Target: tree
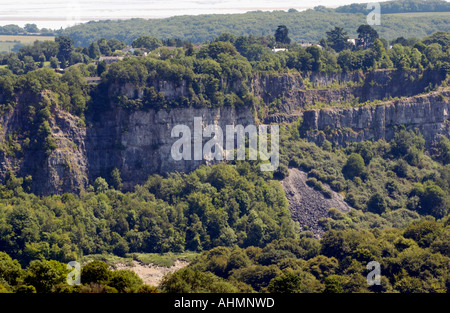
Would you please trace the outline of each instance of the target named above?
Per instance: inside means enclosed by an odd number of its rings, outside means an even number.
[[[122,181],[120,174],[120,173],[119,169],[115,168],[114,168],[111,173],[111,181],[110,185],[112,185],[116,190],[120,190],[122,187],[123,186]]]
[[[90,262],[83,266],[81,273],[81,283],[84,284],[96,283],[99,284],[107,284],[110,280],[112,274],[108,266],[105,262],[97,260],[93,260],[95,261]]]
[[[26,275],[24,281],[26,284],[31,285],[35,287],[38,293],[48,293],[52,291],[55,285],[60,284],[65,282],[66,276],[69,272],[66,268],[65,264],[56,261],[36,260],[32,260],[26,270]]]
[[[97,75],[99,76],[107,70],[107,65],[105,61],[100,61],[99,63],[98,61],[97,70]]]
[[[381,214],[385,211],[387,206],[384,198],[381,194],[377,193],[373,194],[375,195],[372,195],[367,204],[367,208],[369,212],[375,213],[377,214]]]
[[[0,282],[5,282],[12,287],[17,285],[21,281],[23,273],[21,266],[17,260],[13,260],[9,255],[4,252],[0,252]]]
[[[352,179],[355,177],[359,177],[364,178],[366,173],[365,163],[363,158],[362,158],[360,154],[356,153],[352,153],[347,160],[347,161],[342,170],[343,173],[346,179]]]
[[[111,48],[110,47],[106,39],[102,38],[97,41],[98,42],[98,46],[102,55],[109,56],[112,54]]]
[[[110,279],[108,285],[115,288],[120,292],[134,292],[140,288],[143,284],[142,280],[134,271],[128,270],[116,270],[112,271]]]
[[[202,293],[206,292],[219,293],[234,293],[238,292],[238,289],[230,283],[209,272],[194,271],[190,269],[182,269],[173,273],[166,275],[161,283],[162,290],[168,293]]]
[[[136,38],[132,43],[132,47],[135,48],[143,48],[151,50],[155,50],[163,45],[162,41],[155,37],[147,35],[146,35]]]
[[[55,40],[58,44],[58,52],[57,56],[60,61],[62,62],[66,62],[71,59],[70,58],[74,50],[74,46],[73,45],[74,43],[72,39],[66,36],[60,36],[55,39]]]
[[[290,44],[291,40],[288,36],[289,31],[287,27],[284,25],[279,25],[276,31],[275,32],[275,39],[277,43],[286,44]]]
[[[370,25],[364,24],[359,26],[357,30],[358,36],[358,46],[361,48],[365,49],[372,46],[373,45],[375,41],[379,36],[376,30],[371,27]]]
[[[433,144],[432,150],[433,152],[433,157],[444,164],[445,165],[450,164],[450,139],[443,135],[439,135]]]
[[[50,66],[55,69],[57,69],[59,66],[59,62],[57,58],[55,57],[51,57],[50,60]]]
[[[48,41],[41,42],[40,45],[42,52],[47,60],[49,60],[53,57],[56,57],[58,53],[59,46],[58,42],[46,40]]]
[[[29,33],[38,33],[39,31],[39,29],[36,24],[26,24],[24,27],[25,30]]]
[[[126,46],[124,42],[120,41],[119,40],[115,38],[112,38],[108,40],[107,43],[111,50],[113,52],[117,50],[121,50],[122,49]]]
[[[348,41],[349,37],[346,31],[341,27],[336,26],[333,30],[326,32],[327,40],[328,45],[332,48],[337,52],[344,50],[349,48],[349,44]]]
[[[99,177],[95,180],[94,185],[95,191],[98,193],[102,193],[108,190],[108,184],[104,178],[100,177]]]
[[[301,279],[299,276],[292,273],[286,273],[271,280],[271,281],[268,286],[268,291],[272,293],[298,293],[300,289],[301,283]]]
[[[420,198],[421,208],[419,213],[424,214],[429,214],[437,218],[442,218],[448,214],[448,202],[446,193],[438,186],[432,183],[425,184],[424,192]]]
[[[15,74],[23,74],[24,70],[24,63],[18,58],[16,54],[12,54],[7,60],[7,64],[9,69]]]
[[[93,59],[97,59],[101,54],[99,46],[97,42],[93,42],[89,45],[88,49],[88,53],[89,57]]]
[[[324,283],[325,281],[325,288],[324,293],[343,293],[344,291],[343,285],[344,285],[346,280],[345,276],[335,275],[331,275],[327,277],[326,277]]]

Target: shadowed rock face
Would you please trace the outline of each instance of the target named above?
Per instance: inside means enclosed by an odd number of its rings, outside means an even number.
[[[343,212],[347,212],[351,210],[351,207],[346,203],[341,195],[331,190],[331,198],[327,198],[319,191],[318,191],[306,184],[307,177],[306,173],[292,167],[289,171],[289,176],[282,181],[282,186],[285,191],[291,213],[292,219],[299,222],[301,226],[307,226],[307,229],[313,232],[316,236],[320,236],[324,231],[318,223],[319,219],[329,217],[328,213],[330,208],[335,208]]]
[[[162,174],[176,171],[181,172],[190,172],[206,161],[202,160],[174,160],[171,155],[171,146],[180,137],[171,137],[171,131],[175,125],[185,125],[189,127],[193,137],[194,117],[202,117],[203,128],[211,124],[219,125],[223,129],[224,143],[226,125],[241,125],[245,126],[255,123],[250,109],[237,112],[233,107],[213,109],[174,109],[170,111],[139,111],[130,114],[126,112],[116,110],[103,114],[100,120],[85,128],[77,126],[79,118],[56,108],[53,109],[53,115],[49,123],[58,148],[46,157],[43,151],[24,151],[22,158],[17,159],[0,152],[0,174],[4,178],[9,170],[16,168],[18,176],[33,175],[33,192],[39,194],[51,194],[69,192],[78,192],[84,189],[98,177],[108,177],[114,168],[120,169],[124,190],[132,190],[135,185],[144,183],[150,175],[155,173]],[[21,108],[17,107],[18,112],[11,112],[9,118],[4,116],[3,135],[17,131],[21,124],[15,120]],[[211,139],[211,137],[203,137],[203,143]]]
[[[150,174],[157,173],[162,174],[172,172],[189,172],[206,162],[203,160],[194,160],[191,152],[192,160],[174,160],[171,155],[172,144],[180,137],[172,137],[171,132],[176,125],[187,125],[191,131],[191,139],[194,134],[194,117],[202,117],[203,128],[209,125],[219,125],[223,131],[224,141],[226,125],[241,125],[246,126],[254,123],[251,110],[243,110],[238,112],[231,107],[214,109],[179,109],[142,112],[141,111],[123,115],[119,120],[114,114],[104,119],[88,132],[88,142],[86,156],[90,165],[89,172],[91,178],[108,175],[115,166],[120,170],[125,189],[130,190],[134,185],[144,183]],[[212,137],[204,137],[203,142],[209,141]],[[111,132],[115,136],[110,136]]]

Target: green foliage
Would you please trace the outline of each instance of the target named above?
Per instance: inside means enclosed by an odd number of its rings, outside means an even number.
[[[334,49],[337,52],[339,52],[346,49],[350,47],[349,43],[348,42],[349,37],[346,31],[341,27],[335,26],[336,27],[332,30],[326,33],[327,37],[327,45]]]
[[[213,39],[223,33],[230,33],[236,36],[251,34],[255,36],[264,35],[273,35],[281,21],[289,30],[289,37],[296,42],[318,42],[330,28],[333,25],[344,26],[349,30],[353,30],[350,36],[355,39],[357,27],[366,22],[365,15],[370,12],[362,4],[362,14],[348,13],[340,13],[339,9],[314,9],[298,12],[291,11],[287,12],[282,11],[266,12],[259,11],[242,14],[220,14],[193,16],[180,16],[167,19],[148,19],[114,20],[86,23],[64,29],[61,34],[70,36],[75,42],[75,46],[87,46],[92,42],[102,38],[116,38],[129,44],[135,39],[144,35],[156,36],[163,39],[177,38],[195,43],[201,43]],[[376,29],[380,36],[390,40],[402,36],[406,38],[413,37],[421,38],[439,30],[448,31],[448,16],[432,13],[413,17],[400,15],[385,15],[382,22]],[[399,12],[416,12],[406,5]],[[435,7],[431,11],[443,12],[441,8]]]
[[[400,13],[413,12],[445,12],[450,11],[450,6],[447,1],[437,0],[431,0],[426,1],[416,0],[407,0],[405,1],[388,1],[381,3],[381,9],[384,14]],[[367,14],[367,6],[363,4],[354,3],[354,4],[342,6],[336,9],[337,12],[348,13],[360,13]]]
[[[377,193],[375,193],[369,200],[367,204],[367,209],[368,211],[373,213],[380,214],[384,213],[387,207],[386,202],[384,198],[381,194]]]
[[[22,281],[23,277],[23,271],[21,266],[17,260],[13,260],[9,255],[3,252],[0,252],[0,283],[5,286],[16,286]]]
[[[104,178],[100,177],[99,177],[95,180],[94,184],[94,188],[97,193],[103,193],[107,191],[109,187],[108,184]]]
[[[94,283],[101,284],[106,284],[111,280],[112,273],[109,267],[106,263],[102,261],[95,260],[90,262],[83,266],[81,273],[81,283],[86,284]]]
[[[112,271],[110,279],[108,285],[116,289],[120,292],[124,292],[131,293],[136,292],[141,286],[142,288],[143,283],[142,279],[134,272],[130,270],[116,270]]]
[[[352,179],[355,177],[359,177],[364,178],[366,175],[366,170],[364,160],[358,153],[352,153],[349,157],[347,161],[342,170],[344,175],[347,179]]]
[[[158,39],[154,37],[146,35],[144,35],[137,38],[132,42],[132,46],[135,48],[144,48],[150,50],[154,50],[162,46],[162,42]]]
[[[24,280],[25,284],[31,285],[35,287],[38,293],[48,293],[53,291],[56,285],[64,282],[69,271],[66,269],[66,265],[57,261],[47,261],[45,260],[41,261],[35,260],[30,262]]]
[[[111,173],[110,175],[111,177],[111,181],[110,185],[114,188],[118,190],[120,190],[122,187],[123,186],[122,181],[120,174],[120,171],[116,168],[114,168]]]
[[[161,284],[162,290],[169,293],[235,293],[239,291],[236,287],[211,273],[205,273],[198,271],[193,271],[189,269],[183,269],[171,274],[165,276]]]
[[[15,194],[24,194],[22,188],[23,180],[12,176],[4,191],[4,199],[0,201],[0,224],[2,249],[25,264],[35,258],[50,258],[62,261],[71,261],[77,254],[112,253],[121,256],[135,252],[182,252],[187,249],[199,251],[221,245],[230,246],[237,245],[242,246],[257,245],[261,246],[275,239],[287,237],[291,238],[295,237],[295,230],[283,191],[278,181],[267,181],[259,173],[259,165],[249,166],[244,163],[233,166],[222,164],[210,167],[202,167],[189,174],[173,174],[165,179],[157,175],[151,176],[143,186],[137,186],[135,192],[125,194],[117,190],[110,189],[104,179],[98,178],[94,184],[95,192],[87,192],[79,196],[69,194],[39,198],[30,195],[17,202],[13,211],[7,209]]]

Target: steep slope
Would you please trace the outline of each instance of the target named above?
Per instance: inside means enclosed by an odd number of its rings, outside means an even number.
[[[324,232],[318,223],[321,218],[329,217],[328,212],[330,208],[335,208],[343,212],[348,212],[351,208],[344,200],[342,195],[330,190],[331,197],[327,198],[320,192],[311,187],[306,183],[307,179],[307,173],[301,171],[295,168],[291,168],[289,171],[289,176],[282,181],[282,185],[289,203],[289,207],[293,220],[299,222],[303,229],[312,231],[316,236],[320,236]]]

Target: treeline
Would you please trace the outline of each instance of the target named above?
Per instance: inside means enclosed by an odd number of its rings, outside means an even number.
[[[270,175],[260,172],[258,168],[247,163],[234,165],[222,164],[210,167],[203,166],[189,174],[172,173],[166,178],[156,175],[150,176],[147,182],[130,193],[123,193],[113,187],[120,188],[120,173],[107,180],[98,177],[93,186],[79,195],[68,194],[40,197],[25,192],[27,180],[10,175],[6,184],[1,186],[0,215],[0,248],[25,266],[33,260],[49,259],[67,262],[88,254],[113,253],[120,256],[133,252],[150,252],[157,253],[207,250],[217,246],[262,246],[275,239],[296,237],[296,230],[287,206],[287,202],[279,182],[269,180]]]
[[[218,247],[204,253],[187,267],[165,277],[161,287],[164,292],[258,292],[287,293],[364,293],[368,292],[381,293],[448,293],[450,286],[449,267],[450,255],[448,250],[450,226],[447,218],[441,222],[423,221],[413,223],[403,230],[394,229],[384,230],[332,230],[324,234],[320,241],[309,237],[306,232],[300,239],[276,240],[262,248],[254,247],[243,248]],[[378,262],[380,271],[379,284],[368,285],[376,278],[369,273],[375,268],[366,266],[373,261]]]
[[[53,260],[33,260],[30,264],[23,268],[17,260],[13,259],[6,253],[0,251],[0,293],[71,293],[75,292],[80,293],[152,293],[159,292],[156,287],[144,284],[141,278],[134,272],[130,270],[111,270],[106,263],[99,261],[94,261],[85,265],[80,272],[76,274],[81,280],[77,284],[69,285],[66,278],[71,276],[66,264]],[[77,277],[72,276],[73,280]]]
[[[382,14],[404,13],[427,12],[450,12],[450,3],[444,0],[426,0],[428,1],[420,0],[404,0],[402,1],[391,1],[381,2],[380,6]],[[336,8],[336,12],[343,13],[357,13],[368,14],[367,4],[354,3],[354,4],[347,5]]]
[[[269,36],[237,36],[225,33],[199,48],[190,43],[175,41],[166,42],[176,46],[166,47],[161,40],[146,35],[133,41],[134,53],[124,53],[125,44],[115,39],[104,39],[91,43],[88,48],[75,48],[70,38],[61,36],[54,42],[36,42],[32,45],[24,47],[16,54],[2,55],[0,63],[7,65],[8,69],[3,69],[0,81],[0,92],[3,106],[13,105],[14,95],[27,91],[23,82],[31,80],[39,80],[46,89],[59,94],[60,107],[81,117],[89,112],[100,114],[112,104],[131,110],[148,109],[161,109],[179,106],[188,107],[200,107],[243,106],[255,104],[258,100],[250,93],[252,76],[257,73],[273,73],[278,74],[300,72],[306,77],[312,73],[335,73],[387,69],[422,72],[426,69],[439,71],[443,80],[450,71],[450,34],[445,32],[438,32],[420,41],[400,37],[389,44],[369,25],[361,25],[357,30],[356,45],[350,44],[348,34],[340,27],[332,28],[321,41],[321,46],[313,45],[304,47],[295,43],[289,43],[291,39],[289,30],[283,37]],[[109,65],[102,61],[98,61],[100,56],[122,55],[126,59]],[[44,63],[49,60],[53,68],[69,66],[62,76],[50,73]],[[166,95],[160,88],[159,81],[166,81],[172,89],[182,90],[174,95]],[[88,85],[84,77],[102,76],[100,85]],[[126,85],[133,86],[135,93],[125,92],[121,88]],[[282,46],[288,50],[274,53],[271,48]],[[42,91],[36,86],[32,86],[36,94]]]
[[[450,254],[449,247],[450,224],[448,217],[439,222],[424,219],[413,223],[404,229],[340,230],[331,230],[325,233],[320,240],[315,239],[306,231],[298,239],[279,239],[271,241],[263,247],[252,246],[244,247],[234,246],[230,247],[220,246],[204,252],[187,267],[165,276],[159,287],[147,285],[131,270],[111,270],[108,264],[97,259],[82,266],[79,285],[68,285],[66,281],[69,271],[64,263],[52,260],[33,260],[25,267],[5,253],[0,251],[0,292],[31,293],[155,293],[159,292],[176,293],[237,293],[241,292],[304,293],[448,293],[450,289]],[[379,277],[371,272],[377,267],[379,271]]]
[[[242,14],[222,14],[191,16],[178,16],[165,19],[136,19],[117,21],[110,21],[90,22],[65,29],[58,34],[68,36],[74,40],[76,46],[88,47],[90,43],[103,38],[108,39],[115,38],[124,42],[130,44],[137,38],[144,35],[149,35],[162,39],[176,38],[198,44],[211,40],[223,33],[231,33],[237,36],[267,36],[273,34],[280,24],[284,24],[290,29],[293,41],[298,43],[305,42],[317,43],[330,28],[335,25],[345,28],[353,39],[356,35],[356,30],[359,25],[366,23],[366,15],[370,12],[365,9],[364,14],[346,13],[340,13],[334,10],[321,7],[300,12],[294,10],[284,11],[265,12],[259,11]],[[374,26],[379,33],[381,37],[392,40],[400,36],[422,38],[438,31],[450,31],[447,15],[431,14],[412,18],[405,16],[383,16],[383,22],[379,25]]]
[[[51,36],[56,34],[56,32],[50,29],[45,28],[39,29],[36,24],[27,24],[23,27],[17,26],[18,25],[9,24],[11,25],[0,26],[0,35],[32,35]]]

